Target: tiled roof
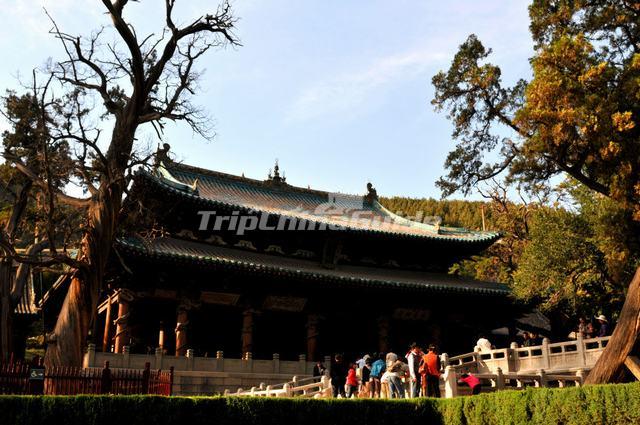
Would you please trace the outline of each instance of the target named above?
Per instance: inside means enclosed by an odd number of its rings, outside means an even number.
[[[510,293],[506,285],[459,278],[445,274],[355,266],[338,265],[335,269],[327,269],[312,261],[259,253],[166,237],[147,240],[129,237],[117,239],[116,247],[123,252],[143,258],[147,261],[157,261],[166,264],[172,261],[182,264],[200,265],[269,275],[290,277],[302,281],[317,281],[323,283],[333,282],[353,286],[384,289],[399,289],[437,293],[469,293],[481,295],[506,296]]]
[[[261,181],[198,168],[178,163],[170,163],[154,173],[141,170],[140,175],[144,178],[151,180],[165,190],[170,191],[195,200],[207,202],[213,205],[224,205],[300,219],[337,226],[350,231],[365,231],[451,241],[491,243],[498,239],[500,235],[496,232],[485,232],[427,224],[408,220],[398,216],[387,210],[376,201],[371,203],[363,202],[363,196],[339,194],[297,187],[286,184],[274,184],[268,181]]]

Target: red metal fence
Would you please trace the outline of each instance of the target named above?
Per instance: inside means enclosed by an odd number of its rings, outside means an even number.
[[[97,368],[85,369],[77,367],[52,367],[45,369],[18,364],[0,365],[0,394],[34,394],[57,395],[93,394],[150,394],[171,396],[172,392],[173,376],[173,366],[169,371],[151,370],[148,362],[143,370],[119,369],[109,369],[109,362],[105,362],[105,366],[101,369]]]
[[[5,364],[0,363],[0,394],[30,394],[30,382],[29,378],[30,374],[30,366],[26,364],[12,362]]]

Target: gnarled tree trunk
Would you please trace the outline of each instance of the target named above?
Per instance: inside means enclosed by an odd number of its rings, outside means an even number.
[[[92,203],[88,211],[89,221],[81,246],[80,259],[89,265],[86,269],[76,271],[71,278],[71,283],[60,312],[53,333],[49,338],[45,358],[45,365],[50,366],[57,365],[78,366],[82,364],[83,351],[88,334],[97,306],[102,285],[102,281],[114,237],[117,224],[117,215],[121,207],[123,188],[118,184],[104,183],[101,187],[100,193]]]
[[[12,352],[12,317],[13,309],[11,305],[12,265],[12,260],[5,258],[0,261],[0,362],[7,362]]]
[[[619,319],[612,335],[604,351],[594,367],[590,372],[585,382],[587,384],[594,384],[616,382],[621,378],[623,371],[625,359],[633,350],[640,332],[640,269],[639,267],[629,286],[624,304]]]

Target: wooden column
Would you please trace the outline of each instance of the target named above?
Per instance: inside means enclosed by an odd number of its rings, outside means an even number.
[[[111,347],[111,327],[112,317],[111,319],[112,311],[111,304],[112,302],[110,294],[107,299],[107,303],[105,315],[105,323],[103,335],[102,348],[102,352],[109,352]]]
[[[243,311],[242,337],[241,335],[242,347],[242,356],[244,357],[246,353],[252,353],[253,347],[253,341],[254,319],[255,310],[248,308]]]
[[[389,339],[391,323],[389,316],[382,316],[378,318],[377,323],[378,327],[379,347],[378,349],[380,353],[387,353],[390,348],[390,343]]]
[[[165,334],[164,323],[162,322],[160,322],[159,333],[158,343],[158,347],[156,348],[164,349],[165,343]]]
[[[177,318],[177,322],[175,331],[176,335],[176,347],[175,356],[182,356],[186,355],[187,349],[187,337],[188,315],[186,306],[181,305],[178,309]]]
[[[318,360],[318,344],[319,326],[320,316],[315,314],[309,314],[307,317],[307,322],[306,326],[307,334],[307,359],[310,361],[314,361]]]
[[[122,347],[130,343],[130,338],[128,326],[129,310],[129,302],[131,299],[121,292],[117,295],[118,305],[118,318],[114,321],[116,325],[115,346],[114,353],[122,353]]]

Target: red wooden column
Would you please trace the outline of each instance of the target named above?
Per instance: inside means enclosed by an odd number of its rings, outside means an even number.
[[[244,357],[246,353],[252,353],[253,347],[253,341],[254,319],[255,311],[251,308],[246,308],[243,312],[242,337],[241,335],[242,347],[242,357]]]
[[[164,349],[165,345],[165,334],[164,323],[162,322],[160,322],[159,334],[158,341],[158,348],[163,349]]]
[[[130,343],[130,338],[128,326],[128,322],[131,297],[121,291],[117,294],[118,308],[118,318],[114,321],[116,325],[115,346],[114,353],[122,353],[122,347]]]
[[[111,334],[112,310],[112,305],[111,293],[107,299],[107,303],[105,315],[105,323],[103,335],[102,348],[102,352],[109,352],[111,347],[111,341],[112,343]]]
[[[309,314],[307,317],[306,329],[307,331],[307,360],[312,361],[318,360],[318,342],[319,328],[320,316],[316,314]]]
[[[391,323],[389,316],[380,316],[377,321],[378,327],[379,347],[378,349],[380,353],[385,353],[389,351],[390,347],[390,343],[389,339]]]
[[[178,307],[177,318],[177,322],[175,331],[176,335],[176,347],[175,356],[182,356],[186,355],[187,349],[187,337],[188,315],[188,311],[186,305],[181,305]]]

